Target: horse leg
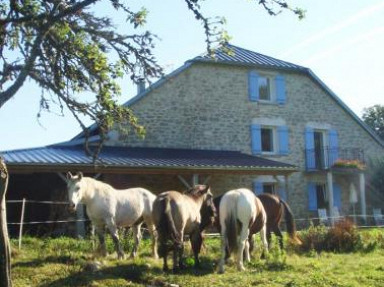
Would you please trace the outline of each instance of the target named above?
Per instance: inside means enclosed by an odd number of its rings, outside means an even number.
[[[202,236],[200,232],[201,231],[197,231],[193,233],[190,238],[193,251],[194,255],[195,262],[194,267],[196,267],[196,268],[200,266],[199,255],[201,249],[202,243]]]
[[[167,241],[167,237],[162,234],[159,234],[159,245],[158,252],[159,256],[163,258],[163,271],[166,272],[169,270],[167,262],[168,250]]]
[[[228,240],[226,236],[226,226],[223,224],[221,227],[221,257],[219,263],[219,269],[218,273],[222,274],[225,270],[224,271],[224,266],[226,258],[226,253],[229,254],[229,252],[227,252]]]
[[[249,253],[252,254],[254,249],[254,241],[253,234],[250,234],[248,238],[249,246]]]
[[[104,257],[108,254],[107,253],[105,242],[105,230],[104,226],[95,226],[95,231],[98,237],[99,241],[99,245],[97,249],[96,253],[99,254]]]
[[[283,241],[283,236],[279,227],[276,227],[274,230],[274,234],[278,237],[280,249],[283,250],[284,246]]]
[[[244,260],[247,262],[250,262],[250,253],[249,249],[250,247],[249,240],[248,237],[245,241],[243,256],[244,256]]]
[[[180,231],[180,236],[179,240],[174,242],[174,254],[173,260],[174,258],[173,265],[173,271],[177,273],[178,269],[184,269],[183,258],[183,253],[184,249],[183,238],[184,238],[183,234],[184,234],[183,230]]]
[[[121,245],[119,241],[118,230],[116,226],[110,222],[107,226],[114,243],[116,252],[117,252],[118,258],[119,259],[124,259],[124,253],[122,249]]]
[[[183,260],[184,246],[183,241],[179,244],[178,249],[178,264],[180,269],[184,269],[185,267],[184,262],[183,264]]]
[[[179,244],[178,242],[174,242],[173,245],[173,272],[175,273],[177,272],[179,268],[178,263],[179,248]]]
[[[154,259],[158,259],[159,258],[157,248],[158,250],[158,233],[155,226],[152,221],[151,219],[145,218],[144,219],[144,220],[150,233],[152,242],[152,257],[153,255]]]
[[[131,258],[135,258],[137,254],[138,247],[141,239],[141,224],[137,224],[139,225],[134,225],[132,229],[133,229],[134,243],[134,245],[130,256]]]
[[[237,254],[237,267],[239,271],[244,271],[245,269],[243,263],[243,255],[244,249],[246,254],[248,253],[248,257],[249,255],[249,248],[248,250],[246,249],[250,247],[249,246],[249,244],[246,244],[247,239],[249,235],[249,229],[248,229],[246,224],[243,224],[242,227],[241,234],[240,232],[239,244]]]
[[[271,234],[269,232],[269,237],[268,237],[268,233],[266,225],[264,225],[260,231],[260,235],[263,246],[262,258],[266,258],[266,254],[268,253],[268,248],[269,244],[268,243],[268,239],[270,243],[271,238]]]

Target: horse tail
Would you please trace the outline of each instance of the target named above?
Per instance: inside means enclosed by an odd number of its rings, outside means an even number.
[[[166,224],[167,229],[170,237],[173,242],[177,244],[181,244],[182,243],[181,240],[179,232],[178,232],[173,218],[172,213],[171,207],[170,200],[167,196],[164,200],[164,215],[165,215],[163,220],[166,221],[162,224]]]
[[[284,200],[280,199],[280,205],[281,203],[284,208],[284,211],[286,224],[287,232],[289,236],[293,241],[295,243],[300,245],[302,242],[297,235],[296,230],[296,226],[292,211],[291,210],[289,206]]]
[[[230,213],[226,220],[226,236],[228,240],[228,246],[229,254],[233,252],[237,252],[238,246],[238,236],[242,226],[241,222],[237,219],[237,198],[234,204],[230,210]]]

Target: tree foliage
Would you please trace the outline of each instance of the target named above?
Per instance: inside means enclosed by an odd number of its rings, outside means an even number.
[[[139,134],[144,135],[144,130],[130,109],[117,103],[117,97],[122,93],[117,80],[127,74],[135,83],[143,78],[148,81],[160,77],[163,71],[156,61],[153,51],[156,37],[152,32],[136,32],[145,24],[148,11],[144,8],[134,11],[122,0],[104,0],[105,4],[109,4],[116,10],[125,14],[132,33],[128,35],[117,33],[111,16],[95,16],[95,4],[101,0],[12,0],[0,2],[0,108],[13,97],[28,78],[36,82],[41,89],[40,110],[51,111],[54,104],[62,111],[66,106],[77,120],[87,136],[88,129],[83,123],[83,116],[87,117],[97,124],[102,144],[108,130],[116,123],[129,123]],[[225,22],[221,19],[205,17],[201,11],[200,0],[184,0],[186,6],[203,25],[206,37],[207,48],[210,52],[213,43],[224,44],[228,39],[227,34],[217,27]],[[297,8],[291,8],[284,0],[258,0],[254,2],[260,4],[271,15],[277,15],[284,9],[290,10],[301,19],[305,11]],[[90,101],[89,95],[93,96]]]
[[[364,108],[362,117],[364,122],[375,131],[380,138],[384,141],[384,106],[382,105],[375,105],[373,106],[365,109]]]
[[[384,197],[384,156],[380,158],[371,159],[369,162],[369,167],[370,165],[368,177],[369,175],[369,180],[370,186],[372,190],[371,191],[375,193],[380,194],[383,199]]]

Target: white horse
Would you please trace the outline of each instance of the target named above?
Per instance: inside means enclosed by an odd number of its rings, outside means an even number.
[[[248,239],[250,226],[255,222],[256,218],[262,218],[262,226],[260,232],[265,251],[267,251],[268,245],[266,237],[266,213],[261,203],[257,198],[252,191],[244,188],[232,190],[225,193],[221,199],[219,208],[221,232],[221,256],[219,264],[219,273],[224,273],[224,266],[226,255],[226,250],[228,250],[228,257],[233,252],[237,252],[237,268],[241,271],[245,270],[243,263],[243,253],[245,250],[245,259],[248,263],[250,261],[249,248],[249,243]]]
[[[70,209],[74,211],[79,203],[85,203],[87,214],[94,226],[100,242],[99,250],[104,257],[107,253],[106,250],[104,232],[105,234],[105,227],[107,227],[114,241],[116,251],[119,259],[124,258],[124,253],[119,242],[118,231],[118,227],[132,227],[135,241],[131,256],[135,258],[141,237],[141,233],[140,229],[144,220],[152,236],[152,255],[158,259],[157,250],[157,234],[151,216],[153,203],[156,196],[149,191],[143,188],[132,188],[124,190],[116,190],[110,185],[89,177],[84,177],[82,173],[78,172],[75,176],[68,172],[67,175],[67,181],[69,204]]]

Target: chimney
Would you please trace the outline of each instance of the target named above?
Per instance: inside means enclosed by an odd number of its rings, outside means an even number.
[[[145,91],[145,80],[144,78],[140,78],[138,81],[137,86],[137,94],[140,94]]]

